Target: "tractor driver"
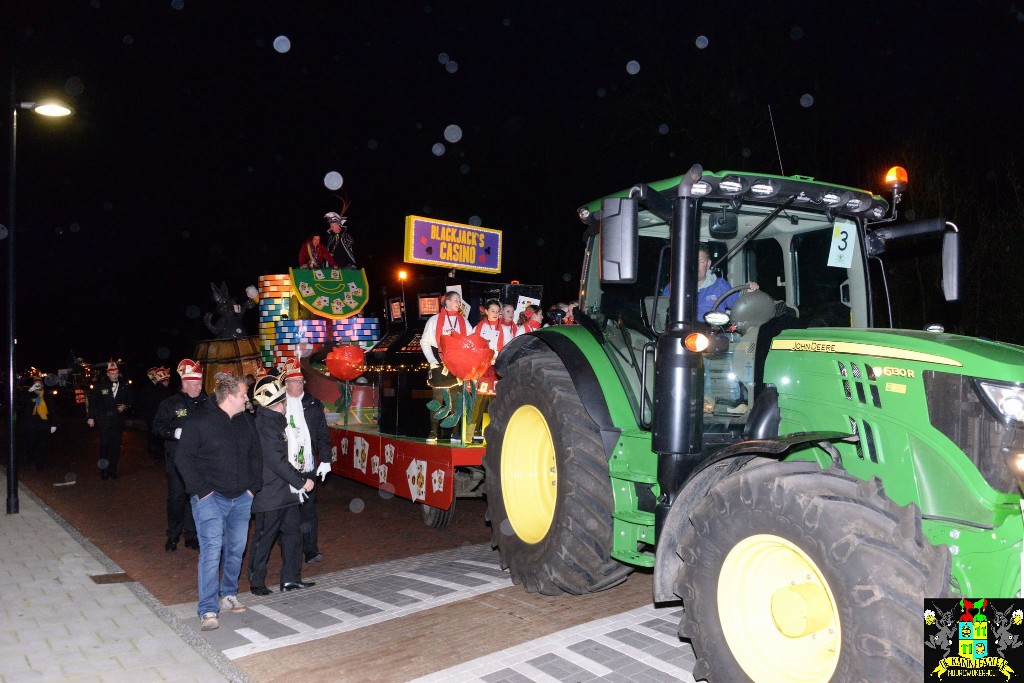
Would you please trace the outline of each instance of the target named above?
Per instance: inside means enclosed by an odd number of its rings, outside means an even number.
[[[711,261],[710,256],[710,249],[707,243],[698,244],[698,267],[697,280],[698,284],[697,301],[697,319],[703,322],[705,314],[711,311],[721,295],[733,287],[725,278],[719,277],[709,270]],[[736,292],[728,297],[726,301],[718,308],[722,310],[731,309],[741,292]],[[747,291],[751,292],[759,290],[759,286],[755,281],[747,282]],[[662,290],[662,296],[669,296],[671,289],[671,281]]]

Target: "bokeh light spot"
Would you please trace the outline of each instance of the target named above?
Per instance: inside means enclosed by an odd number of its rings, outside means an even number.
[[[457,125],[452,124],[447,126],[444,130],[444,137],[447,142],[452,143],[456,143],[460,141],[462,137],[462,129]]]
[[[288,37],[282,35],[276,37],[273,42],[273,47],[276,52],[283,54],[288,52],[291,47],[291,43]]]
[[[72,76],[65,81],[64,88],[69,95],[78,96],[84,93],[85,89],[84,83],[80,77]]]
[[[337,190],[341,188],[343,183],[343,178],[341,174],[336,171],[331,171],[326,174],[324,178],[324,184],[327,189],[332,190]]]

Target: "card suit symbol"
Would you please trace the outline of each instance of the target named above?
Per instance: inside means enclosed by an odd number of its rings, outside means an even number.
[[[484,255],[480,255],[478,258],[479,262],[484,263],[486,260],[486,256]]]
[[[490,254],[491,256],[491,247],[489,246],[484,248],[484,253],[489,256]]]
[[[433,252],[433,248],[434,247],[430,246],[425,249],[425,253],[429,255],[431,255]]]
[[[427,244],[428,239],[424,236],[421,236],[420,239],[421,244]]]

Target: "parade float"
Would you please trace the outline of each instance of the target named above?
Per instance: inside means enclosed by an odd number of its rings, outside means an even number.
[[[522,297],[539,300],[542,287],[513,283],[485,282],[455,276],[459,270],[496,275],[501,271],[501,231],[410,216],[406,222],[405,262],[442,268],[446,273],[433,277],[396,278],[395,286],[382,288],[384,316],[380,318],[363,315],[371,290],[362,269],[294,268],[287,273],[262,275],[258,287],[259,326],[258,345],[261,363],[269,372],[277,372],[288,362],[298,362],[306,380],[305,389],[325,404],[332,445],[332,472],[422,505],[424,523],[442,529],[453,517],[456,497],[482,497],[484,444],[474,444],[465,436],[481,368],[471,347],[462,355],[469,362],[458,363],[460,385],[445,393],[443,401],[435,402],[427,382],[429,366],[419,344],[426,321],[439,310],[439,299],[448,291],[458,291],[468,306],[470,323],[477,323],[479,305],[490,297],[514,304]],[[427,440],[432,415],[458,439],[432,443]],[[447,356],[453,359],[460,355],[455,350]]]

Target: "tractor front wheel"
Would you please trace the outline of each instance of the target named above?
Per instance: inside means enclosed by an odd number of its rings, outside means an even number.
[[[631,569],[611,558],[613,501],[607,458],[597,425],[586,411],[565,366],[555,353],[545,350],[520,358],[508,369],[490,406],[491,423],[487,430],[487,451],[484,459],[488,514],[492,529],[492,544],[499,549],[503,567],[509,568],[513,581],[531,592],[549,595],[595,592],[619,584],[629,575]]]
[[[781,462],[743,470],[717,483],[690,515],[691,526],[680,543],[679,554],[684,563],[674,590],[685,602],[679,635],[691,639],[697,657],[694,678],[730,682],[748,680],[781,683],[868,680],[876,681],[917,680],[922,670],[921,612],[924,598],[946,596],[951,558],[946,548],[931,545],[923,536],[917,506],[900,507],[886,497],[877,478],[867,482],[854,479],[838,468],[823,471],[813,462]]]

